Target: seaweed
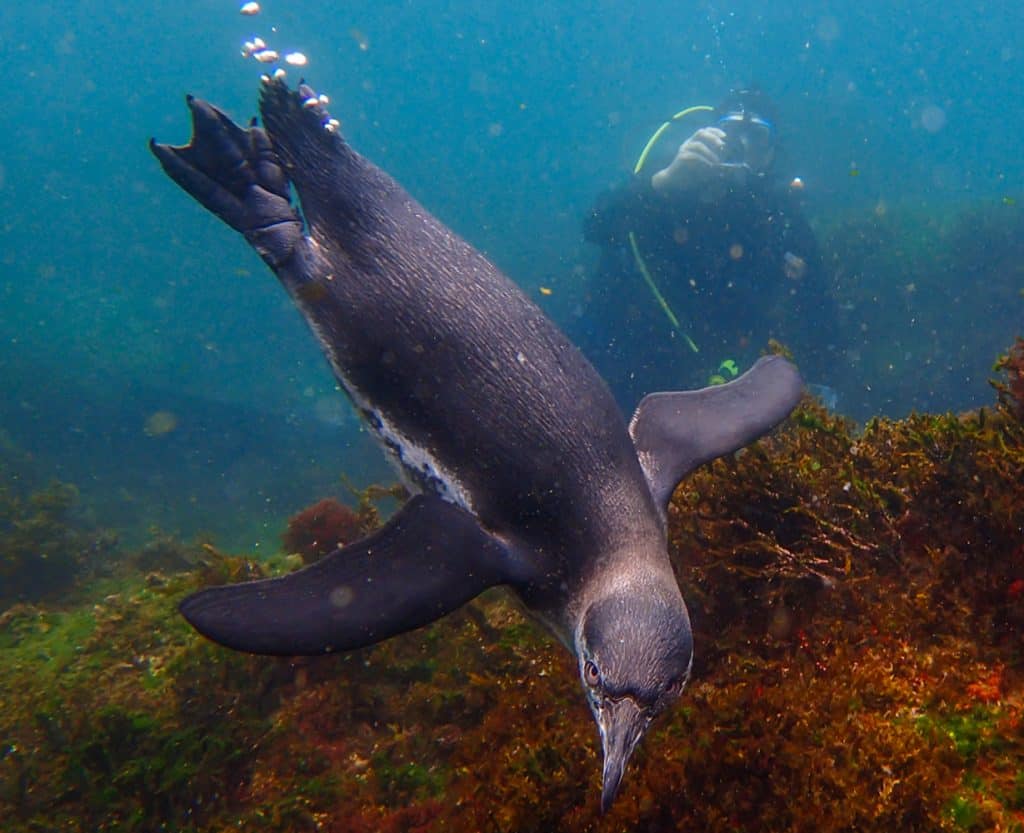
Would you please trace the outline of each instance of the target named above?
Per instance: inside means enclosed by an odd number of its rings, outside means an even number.
[[[996,388],[1000,404],[1013,414],[1019,420],[1024,421],[1024,338],[1018,337],[1015,343],[1004,355],[1000,356],[993,368],[994,372],[1005,374],[1005,381],[992,380],[991,384]]]
[[[199,545],[161,573],[138,571],[93,580],[61,608],[42,603],[13,605],[0,622],[0,815],[13,833],[43,829],[79,830],[478,831],[704,830],[709,831],[1024,831],[1024,472],[1024,426],[1006,393],[991,406],[964,414],[919,414],[857,426],[807,398],[784,426],[755,445],[701,469],[675,491],[668,515],[671,555],[693,615],[698,655],[694,678],[678,706],[659,718],[637,753],[620,797],[605,818],[599,815],[600,748],[569,657],[498,588],[431,626],[343,656],[287,659],[243,656],[208,644],[176,616],[174,602],[199,586],[276,574],[302,565],[297,556],[258,561]]]
[[[288,552],[300,554],[306,562],[312,562],[334,550],[360,538],[366,532],[359,516],[350,508],[332,498],[325,498],[292,516],[282,537],[282,544]]]
[[[111,531],[95,529],[75,515],[80,493],[74,485],[56,481],[26,496],[11,486],[0,484],[0,608],[16,601],[31,601],[56,597],[71,588],[79,577],[103,565],[116,550],[117,538]]]
[[[281,541],[286,551],[299,554],[306,563],[315,561],[336,549],[357,540],[380,525],[381,519],[378,503],[389,499],[401,501],[408,497],[406,490],[400,485],[388,487],[372,484],[361,490],[347,484],[356,504],[355,510],[334,498],[325,498],[293,515],[289,520]]]

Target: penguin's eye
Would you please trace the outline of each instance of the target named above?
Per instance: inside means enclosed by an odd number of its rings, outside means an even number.
[[[587,660],[584,665],[584,678],[587,685],[594,687],[598,686],[600,682],[600,673],[596,664],[591,660]]]

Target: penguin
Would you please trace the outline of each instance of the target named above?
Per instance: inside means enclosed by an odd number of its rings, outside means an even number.
[[[293,90],[280,75],[263,79],[260,101],[262,125],[239,126],[217,107],[188,96],[194,136],[184,147],[149,142],[163,169],[180,187],[247,239],[282,283],[316,336],[340,385],[414,494],[380,530],[288,576],[200,590],[180,603],[180,612],[203,636],[235,650],[272,655],[311,655],[352,650],[428,624],[496,585],[505,585],[576,657],[580,681],[600,734],[604,757],[601,808],[606,812],[618,792],[627,762],[653,719],[679,697],[691,674],[694,643],[688,614],[667,551],[666,511],[675,486],[696,467],[754,441],[784,419],[800,399],[803,383],[794,365],[779,356],[764,357],[737,380],[707,389],[648,394],[627,424],[605,382],[575,346],[510,279],[413,199],[395,180],[352,149],[314,91],[303,83]]]

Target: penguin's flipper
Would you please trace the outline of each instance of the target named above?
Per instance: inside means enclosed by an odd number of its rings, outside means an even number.
[[[454,610],[489,587],[518,579],[515,557],[504,544],[481,529],[472,514],[435,496],[416,496],[404,505],[383,528],[359,542],[336,551],[306,568],[283,577],[202,590],[187,597],[178,609],[203,636],[235,650],[272,655],[313,655],[360,648],[429,623]]]
[[[783,420],[797,404],[803,392],[803,382],[795,366],[780,356],[766,356],[758,360],[751,369],[730,383],[692,391],[653,393],[642,399],[630,423],[629,430],[655,502],[664,511],[677,484],[688,474],[703,464],[751,443]]]
[[[289,180],[266,132],[254,124],[242,129],[217,107],[188,95],[187,103],[192,115],[193,135],[188,145],[173,146],[150,140],[150,148],[168,175],[185,191],[235,230],[241,232],[271,267],[275,269],[290,259],[303,237],[301,220],[290,200]]]

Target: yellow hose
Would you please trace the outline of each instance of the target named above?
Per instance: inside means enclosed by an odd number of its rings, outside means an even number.
[[[694,353],[698,353],[699,349],[687,333],[683,331],[680,323],[667,301],[656,285],[639,250],[634,232],[630,231],[628,235],[632,251],[638,268],[652,294],[676,331],[683,337],[687,344]]]
[[[630,231],[628,235],[632,252],[637,266],[656,301],[674,328],[683,338],[694,354],[700,351],[689,335],[683,331],[681,324],[665,298],[658,288],[649,271],[639,249],[634,232]],[[665,132],[677,121],[695,112],[714,111],[713,107],[706,105],[696,105],[681,110],[660,126],[652,135],[645,145],[633,169],[634,175],[638,175],[644,166],[650,153]]]
[[[693,113],[698,112],[712,111],[715,109],[708,105],[697,105],[686,108],[677,113],[659,127],[650,138],[644,147],[634,167],[634,174],[639,174],[646,161],[649,154],[666,130],[670,128],[673,123]]]

